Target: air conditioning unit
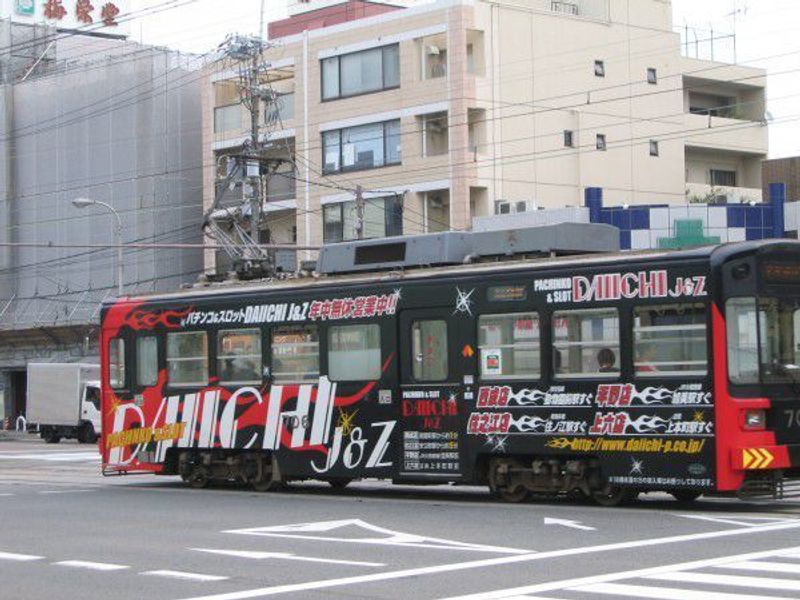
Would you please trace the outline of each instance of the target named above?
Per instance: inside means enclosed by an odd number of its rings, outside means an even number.
[[[515,214],[529,212],[538,210],[536,203],[532,201],[518,201],[500,200],[495,203],[495,215],[510,214]]]

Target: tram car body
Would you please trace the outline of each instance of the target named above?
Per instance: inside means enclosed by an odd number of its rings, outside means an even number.
[[[645,491],[666,491],[685,501],[703,494],[780,495],[784,481],[799,474],[800,447],[800,242],[773,241],[740,243],[690,250],[515,260],[257,283],[211,285],[158,296],[116,299],[102,310],[102,453],[104,474],[143,472],[179,476],[197,487],[216,479],[238,480],[267,491],[291,480],[318,479],[339,487],[356,478],[379,478],[407,484],[452,483],[486,485],[505,500],[518,501],[532,494],[585,493],[603,504],[616,504]]]

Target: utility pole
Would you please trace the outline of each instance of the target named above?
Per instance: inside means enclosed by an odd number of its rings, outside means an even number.
[[[362,240],[364,237],[365,204],[363,194],[363,189],[361,185],[356,186],[356,229],[357,239]]]
[[[261,150],[260,139],[261,93],[259,79],[261,56],[261,46],[260,42],[252,54],[247,87],[246,92],[250,98],[251,133],[250,148],[251,155],[247,159],[247,175],[250,182],[252,192],[251,205],[251,224],[250,231],[252,240],[258,245],[260,237],[259,232],[260,227],[262,202],[261,183]]]

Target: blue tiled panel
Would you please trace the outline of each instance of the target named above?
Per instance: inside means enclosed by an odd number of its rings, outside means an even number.
[[[630,230],[621,230],[620,233],[620,249],[627,250],[631,249],[631,234]]]
[[[620,209],[614,211],[612,217],[612,224],[617,227],[623,230],[631,230],[631,210]]]
[[[760,227],[755,228],[746,228],[746,238],[748,241],[753,240],[758,240],[765,239],[765,237],[768,237],[768,231]]]
[[[763,211],[763,226],[768,229],[771,229],[773,225],[773,211],[768,209]]]
[[[763,207],[757,206],[747,206],[745,210],[746,219],[745,222],[745,227],[749,228],[758,227],[760,228],[764,226],[764,212]]]
[[[637,208],[631,210],[631,229],[641,230],[650,228],[650,213],[648,208]]]
[[[727,209],[727,218],[728,222],[727,224],[729,228],[738,228],[745,227],[745,206],[729,206]]]

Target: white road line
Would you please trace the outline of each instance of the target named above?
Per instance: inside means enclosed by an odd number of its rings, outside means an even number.
[[[739,594],[705,591],[697,591],[680,588],[658,588],[636,585],[607,583],[573,588],[569,588],[569,591],[585,592],[593,595],[600,594],[627,596],[638,598],[673,600],[679,599],[684,600],[781,600],[781,597],[759,595]]]
[[[596,553],[607,553],[616,551],[694,541],[789,530],[800,528],[800,521],[791,523],[768,525],[761,527],[681,535],[583,547],[521,555],[515,555],[372,574],[253,589],[225,594],[195,597],[185,600],[238,600],[352,585],[480,568]],[[556,582],[542,586],[533,586],[493,593],[485,593],[464,597],[473,600],[483,600],[560,589],[566,586]],[[738,556],[733,559],[774,556],[776,551]],[[722,562],[730,558],[686,564],[701,567]],[[616,574],[600,576],[599,582],[624,578]],[[682,568],[678,566],[664,569],[660,568],[645,570],[645,574]],[[575,585],[593,582],[596,578],[574,580]],[[786,551],[800,552],[800,546]]]
[[[382,567],[387,566],[383,563],[379,563],[310,557],[298,556],[291,553],[227,550],[195,548],[191,548],[191,550],[201,552],[256,560],[277,559],[311,562],[355,566]]]
[[[230,578],[229,577],[177,571],[167,570],[158,570],[156,571],[149,571],[140,573],[140,575],[149,576],[154,576],[193,581],[206,582],[222,581]]]
[[[800,573],[800,564],[760,561],[743,561],[719,566],[729,569],[733,569],[757,571],[775,573],[791,573],[796,574]]]
[[[710,559],[689,562],[586,577],[552,582],[494,591],[448,598],[447,600],[493,600],[522,595],[535,594],[557,590],[571,589],[577,586],[591,586],[597,584],[635,578],[644,578],[655,574],[722,566],[728,563],[739,561],[755,560],[800,552],[800,546],[783,550],[774,550]],[[754,532],[753,528],[743,530],[734,530],[728,534],[736,532]],[[777,526],[767,526],[771,529]]]
[[[54,490],[40,491],[36,494],[45,495],[55,495],[66,494],[83,493],[87,493],[97,491],[96,489],[80,489],[76,490]]]
[[[0,493],[0,497],[10,497],[15,495],[11,493]]]
[[[715,585],[782,590],[791,590],[796,591],[800,590],[800,580],[782,579],[767,577],[761,577],[726,575],[691,572],[677,572],[651,575],[647,579],[676,582],[711,584]]]
[[[42,560],[44,557],[40,556],[29,555],[23,554],[0,552],[0,560],[19,561],[21,562],[28,561]]]
[[[54,565],[100,571],[115,571],[129,569],[129,567],[124,565],[76,560],[70,560],[66,561],[62,561],[54,563]]]

